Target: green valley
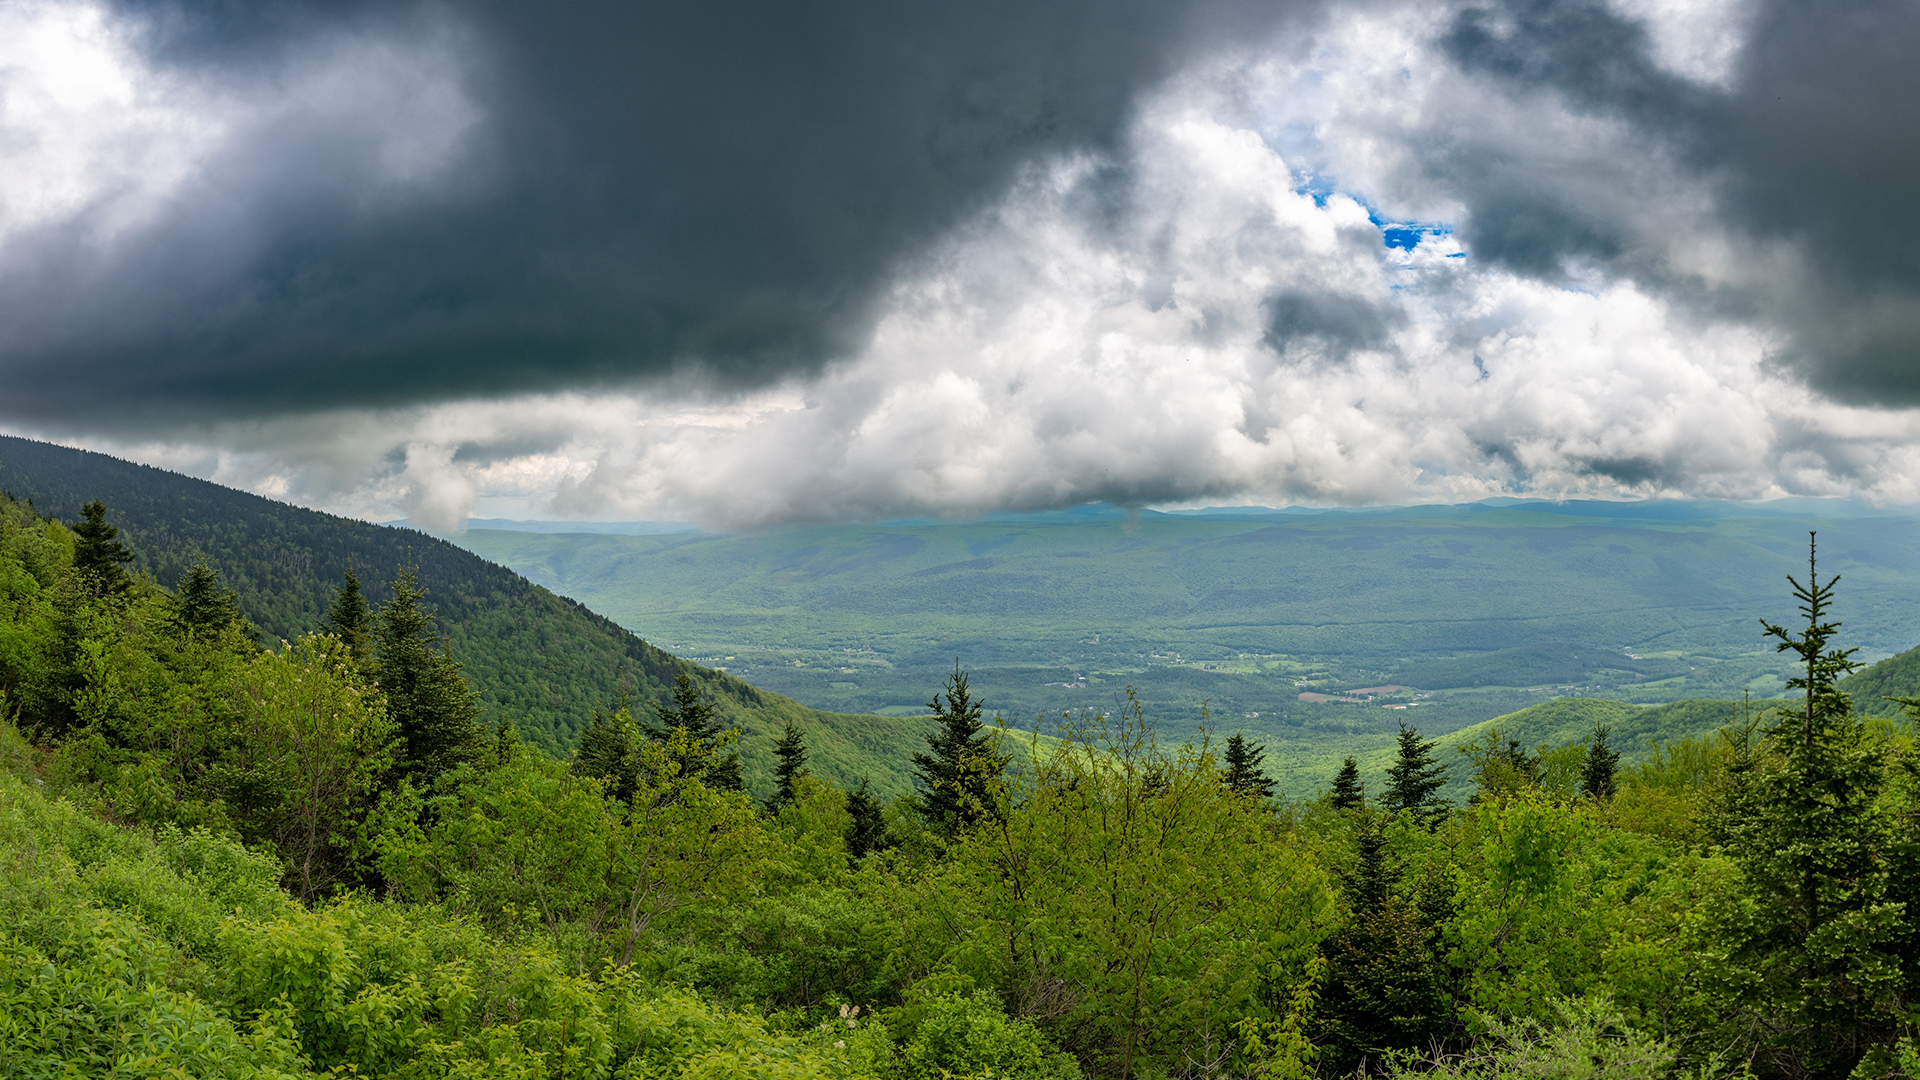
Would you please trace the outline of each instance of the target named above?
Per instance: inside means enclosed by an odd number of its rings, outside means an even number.
[[[1757,616],[1782,617],[1785,576],[1803,570],[1807,530],[1819,529],[1824,564],[1845,576],[1838,615],[1867,660],[1905,650],[1920,636],[1920,531],[1902,514],[1802,504],[1508,502],[1377,511],[1132,513],[1100,507],[972,522],[796,527],[750,536],[576,534],[477,528],[450,538],[677,651],[818,708],[911,715],[957,656],[1008,722],[1049,731],[1062,715],[1112,710],[1125,687],[1134,687],[1170,738],[1206,724],[1219,734],[1243,730],[1269,747],[1284,790],[1304,796],[1326,782],[1345,753],[1386,753],[1401,719],[1441,735],[1557,698],[1585,697],[1646,704],[1779,693],[1788,664],[1760,638]]]

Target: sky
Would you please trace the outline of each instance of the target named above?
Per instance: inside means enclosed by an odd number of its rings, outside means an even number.
[[[450,528],[472,516],[692,521],[717,530],[1071,506],[1368,505],[1466,501],[1493,496],[1767,499],[1795,494],[1920,503],[1920,64],[1920,6],[1903,0],[1419,0],[979,0],[968,4],[715,0],[703,4],[0,0],[0,431],[104,451],[335,513]]]

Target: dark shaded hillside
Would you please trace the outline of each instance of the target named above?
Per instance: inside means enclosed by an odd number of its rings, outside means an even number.
[[[172,588],[200,551],[220,570],[265,638],[290,638],[313,629],[351,559],[375,603],[386,598],[398,567],[415,561],[440,625],[483,701],[486,724],[508,717],[526,740],[557,754],[568,753],[595,711],[609,707],[626,685],[637,702],[663,699],[678,660],[596,613],[452,544],[413,530],[388,528],[287,505],[197,479],[84,451],[0,435],[0,489],[31,502],[40,513],[72,522],[86,501],[100,498],[139,556],[138,568]],[[907,755],[918,748],[919,720],[844,716],[817,712],[718,672],[697,667],[728,720],[743,729],[742,753],[751,779],[766,775],[771,765],[770,740],[790,718],[809,729],[820,771],[847,785],[870,773],[876,785],[896,791],[907,786]]]

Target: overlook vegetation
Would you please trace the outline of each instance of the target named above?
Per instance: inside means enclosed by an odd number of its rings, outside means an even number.
[[[1907,909],[1920,893],[1920,761],[1906,722],[1863,718],[1839,683],[1856,664],[1838,642],[1828,579],[1801,572],[1801,621],[1767,631],[1798,667],[1793,691],[1701,737],[1667,739],[1629,761],[1606,747],[1720,718],[1722,703],[1551,702],[1439,742],[1401,720],[1388,761],[1342,768],[1313,799],[1272,795],[1270,749],[1244,736],[1163,744],[1143,702],[1069,718],[1051,741],[985,727],[968,671],[951,668],[905,761],[914,789],[892,797],[815,772],[825,755],[801,718],[782,726],[766,791],[750,792],[733,757],[745,747],[701,672],[676,666],[664,693],[602,708],[564,759],[485,719],[408,569],[370,600],[343,571],[312,630],[265,648],[214,559],[191,563],[171,590],[144,573],[106,506],[85,504],[70,526],[0,502],[0,1074],[38,1076],[964,1077],[1882,1077],[1920,1075],[1911,1004],[1920,985],[1920,942]]]
[[[596,712],[610,712],[624,696],[635,703],[666,701],[679,668],[678,659],[574,602],[428,534],[377,526],[283,504],[209,483],[91,453],[0,435],[0,488],[52,518],[75,522],[90,499],[104,502],[136,559],[129,567],[170,588],[185,578],[199,558],[216,569],[263,641],[291,641],[319,626],[344,574],[353,567],[374,604],[386,600],[402,566],[412,567],[441,633],[477,695],[479,724],[488,729],[508,721],[523,740],[558,756],[571,752]],[[749,786],[758,791],[771,782],[771,739],[790,721],[807,728],[825,753],[821,769],[841,784],[856,784],[863,775],[891,794],[911,784],[905,761],[923,730],[917,716],[898,721],[819,712],[697,664],[691,675],[710,693],[721,720],[743,732],[741,752]]]

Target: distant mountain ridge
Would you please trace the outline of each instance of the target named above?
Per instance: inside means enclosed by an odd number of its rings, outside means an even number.
[[[39,513],[71,522],[87,500],[100,499],[139,557],[136,567],[171,588],[202,552],[239,596],[243,609],[266,639],[289,639],[314,629],[350,562],[375,603],[386,598],[398,567],[414,562],[439,626],[482,700],[485,724],[509,718],[525,740],[558,755],[569,753],[596,710],[610,710],[625,692],[638,704],[663,699],[680,661],[610,620],[507,569],[421,531],[385,527],[300,508],[186,476],[94,453],[0,435],[0,489],[31,502]],[[716,670],[693,665],[727,721],[743,729],[742,755],[751,783],[770,773],[772,739],[789,719],[807,728],[818,770],[849,787],[865,776],[886,791],[902,790],[909,784],[908,757],[918,746],[923,720],[829,713],[805,707]]]

